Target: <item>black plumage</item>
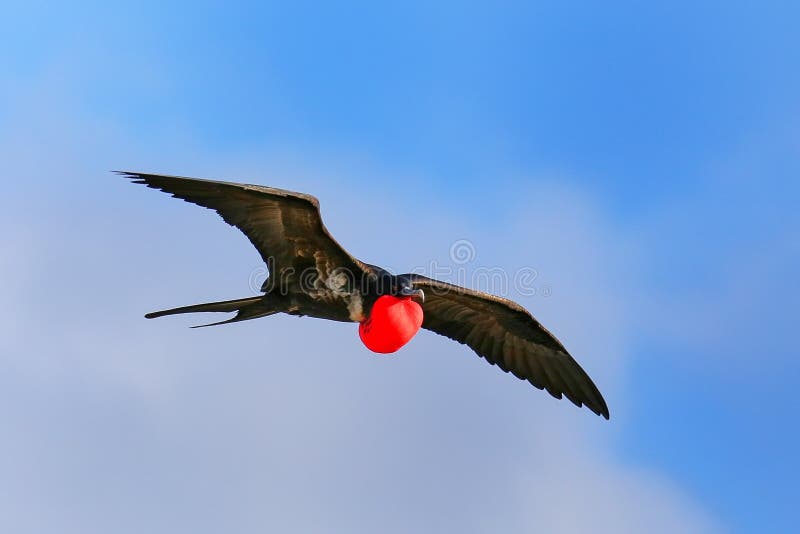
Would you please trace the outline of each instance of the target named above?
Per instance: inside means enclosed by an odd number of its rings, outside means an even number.
[[[309,316],[339,321],[363,322],[377,298],[383,294],[402,295],[424,292],[422,327],[468,346],[487,361],[558,398],[566,397],[578,406],[584,405],[597,414],[609,418],[608,407],[594,383],[558,340],[522,307],[513,301],[413,274],[393,275],[378,267],[359,261],[344,250],[329,233],[322,222],[317,199],[312,196],[263,186],[130,172],[119,172],[123,176],[186,201],[215,210],[225,221],[241,230],[256,248],[267,265],[270,275],[261,288],[263,295],[228,301],[194,305],[146,314],[150,318],[180,313],[203,312],[237,312],[233,318],[215,324],[234,322],[280,313]]]

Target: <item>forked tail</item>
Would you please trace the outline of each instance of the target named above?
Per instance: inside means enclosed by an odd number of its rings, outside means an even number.
[[[149,319],[170,315],[179,314],[201,312],[238,312],[233,318],[218,322],[191,327],[196,328],[230,323],[253,319],[270,315],[277,313],[281,310],[267,302],[264,296],[256,296],[241,299],[199,304],[148,313],[144,316]]]

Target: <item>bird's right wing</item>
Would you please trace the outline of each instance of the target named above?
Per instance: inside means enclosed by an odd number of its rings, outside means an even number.
[[[336,269],[359,277],[365,269],[365,265],[345,251],[328,232],[321,219],[318,200],[312,196],[268,187],[182,177],[129,172],[118,172],[123,176],[141,184],[169,193],[173,196],[198,205],[215,210],[227,223],[237,228],[245,234],[268,265],[272,280],[282,275],[281,283],[296,282],[301,273],[310,267],[316,269],[318,275],[326,279]]]
[[[560,399],[563,395],[578,406],[585,405],[595,413],[609,419],[609,412],[605,400],[591,379],[557,339],[548,331],[524,308],[510,300],[417,275],[411,275],[414,287],[425,290],[422,327],[467,345],[490,363],[541,389],[545,389],[553,396]]]

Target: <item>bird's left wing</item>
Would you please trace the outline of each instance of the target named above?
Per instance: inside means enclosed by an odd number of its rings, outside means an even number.
[[[561,343],[521,306],[510,300],[417,275],[411,275],[414,287],[425,290],[422,327],[467,345],[490,363],[541,389],[545,389],[553,396],[560,399],[563,395],[578,406],[584,405],[597,414],[609,419],[608,407],[600,392],[587,374],[569,354]]]
[[[323,224],[317,199],[313,196],[269,187],[182,177],[129,172],[117,172],[137,183],[169,193],[173,196],[198,205],[215,210],[227,223],[236,227],[244,233],[255,247],[268,266],[273,279],[278,278],[277,272],[285,277],[280,283],[290,283],[297,281],[302,271],[310,266],[316,269],[320,275],[326,277],[336,269],[359,277],[365,269],[365,265],[351,255],[335,241]]]

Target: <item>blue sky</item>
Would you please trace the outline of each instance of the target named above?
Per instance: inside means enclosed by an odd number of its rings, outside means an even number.
[[[351,3],[325,7],[310,3],[275,4],[138,3],[120,7],[88,2],[62,7],[10,2],[0,18],[0,149],[4,170],[0,273],[4,274],[2,330],[0,526],[15,532],[197,531],[416,531],[653,531],[792,531],[800,439],[796,426],[798,363],[793,335],[800,263],[800,99],[800,47],[795,28],[800,9],[791,2],[674,2],[661,6],[635,2]],[[535,267],[551,296],[515,296],[560,337],[597,380],[613,411],[610,424],[523,387],[456,345],[425,334],[392,358],[376,358],[359,347],[354,328],[278,317],[220,329],[188,330],[192,320],[143,321],[144,311],[245,294],[259,260],[246,241],[212,215],[107,175],[118,168],[242,180],[313,193],[320,198],[327,225],[355,255],[399,271],[447,261],[451,243],[468,238],[478,253],[470,269]]]

